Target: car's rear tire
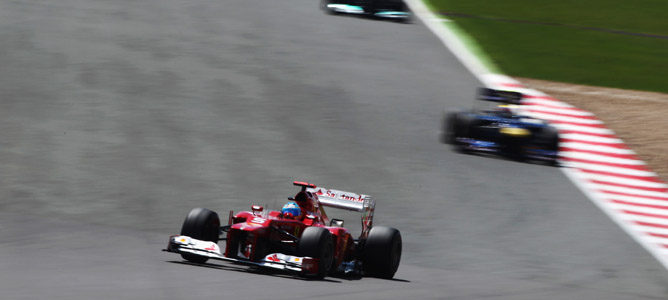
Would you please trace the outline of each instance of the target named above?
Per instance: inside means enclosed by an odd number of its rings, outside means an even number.
[[[195,239],[214,242],[217,243],[219,238],[220,226],[220,221],[217,213],[214,212],[205,208],[194,208],[188,214],[182,226],[181,235],[188,236]],[[209,258],[191,254],[181,254],[182,258],[191,262],[198,263],[205,263]]]
[[[547,126],[538,134],[538,138],[543,144],[547,150],[558,151],[559,149],[559,135],[557,129],[551,126]]]
[[[301,238],[299,239],[297,249],[299,256],[317,258],[319,261],[318,270],[316,274],[305,274],[305,275],[314,277],[320,279],[324,278],[330,271],[333,264],[334,257],[334,247],[331,233],[327,229],[320,227],[307,227],[302,234]]]
[[[362,258],[364,275],[390,279],[393,277],[397,270],[400,262],[402,249],[402,239],[399,230],[391,227],[381,226],[375,226],[370,231],[364,245],[363,256]]]
[[[370,0],[364,8],[364,12],[371,18],[376,18],[375,14],[377,11],[378,3],[377,5],[378,0]]]

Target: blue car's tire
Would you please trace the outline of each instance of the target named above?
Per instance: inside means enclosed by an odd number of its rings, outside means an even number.
[[[557,128],[551,126],[547,126],[536,135],[537,143],[539,145],[545,150],[554,151],[556,154],[552,161],[552,165],[558,166],[558,161],[559,141],[560,139]]]
[[[474,116],[462,111],[458,112],[450,112],[445,115],[443,123],[443,133],[441,139],[443,143],[454,145],[457,151],[466,152],[466,148],[461,143],[457,142],[457,138],[473,138],[475,131],[473,127],[476,125],[476,120]]]
[[[547,126],[537,134],[537,138],[545,148],[546,150],[557,151],[559,150],[559,135],[557,129],[551,126]]]

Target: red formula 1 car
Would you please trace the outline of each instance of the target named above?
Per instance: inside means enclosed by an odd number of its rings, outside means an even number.
[[[304,182],[293,182],[302,188],[281,211],[263,212],[263,207],[252,204],[252,211],[243,211],[235,214],[230,210],[228,225],[221,227],[218,214],[208,209],[196,208],[190,211],[183,224],[180,235],[171,236],[166,251],[177,253],[190,262],[205,263],[208,259],[212,259],[294,272],[306,277],[322,278],[328,275],[357,275],[392,278],[397,270],[401,258],[402,242],[400,232],[395,228],[380,226],[373,226],[373,216],[375,203],[370,196],[323,188]],[[359,238],[354,239],[349,231],[343,227],[343,220],[328,218],[324,210],[324,206],[361,212],[362,229]],[[217,243],[221,239],[226,241],[225,252],[221,251]]]

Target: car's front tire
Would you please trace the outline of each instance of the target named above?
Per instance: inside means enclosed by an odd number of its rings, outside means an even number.
[[[472,134],[474,125],[476,127],[476,121],[475,117],[463,111],[459,111],[455,112],[449,112],[445,114],[443,121],[443,133],[441,139],[443,143],[454,145],[456,151],[462,152],[466,152],[466,149],[462,143],[457,141],[457,138],[470,138]]]
[[[327,229],[320,227],[306,227],[302,235],[298,242],[297,250],[300,256],[306,257],[310,257],[319,259],[318,272],[313,275],[315,278],[322,279],[329,273],[334,261],[334,247],[331,233]]]
[[[455,128],[457,127],[457,112],[448,112],[444,114],[442,122],[443,126],[442,129],[441,142],[447,144],[451,144],[451,145],[455,144],[456,138],[456,132]]]
[[[219,238],[220,226],[220,221],[217,213],[214,212],[205,208],[194,208],[188,214],[182,226],[181,235],[188,236],[195,239],[214,242],[217,243]],[[196,263],[205,263],[209,258],[192,254],[180,254],[184,259]]]

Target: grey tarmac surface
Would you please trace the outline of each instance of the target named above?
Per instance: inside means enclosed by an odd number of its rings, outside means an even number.
[[[1,299],[201,299],[205,298],[304,299],[662,299],[668,296],[666,271],[586,199],[556,168],[456,153],[438,142],[442,110],[470,105],[478,83],[421,23],[405,24],[322,14],[316,1],[196,1],[154,0],[138,1],[64,0],[60,1],[0,1],[0,279]],[[295,190],[290,181],[298,179],[328,187],[373,195],[377,199],[376,223],[400,228],[404,241],[404,256],[395,280],[330,278],[325,281],[308,281],[280,274],[268,274],[225,264],[202,266],[184,264],[177,255],[162,252],[169,234],[177,233],[187,212],[198,205],[219,211],[248,209],[252,202],[278,209]]]

